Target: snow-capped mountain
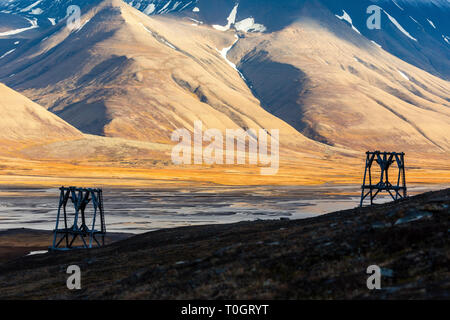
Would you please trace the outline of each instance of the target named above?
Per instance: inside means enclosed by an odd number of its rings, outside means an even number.
[[[354,30],[385,50],[410,63],[445,79],[450,79],[450,2],[445,0],[318,0],[324,11],[331,12],[335,19],[339,19]],[[281,30],[306,14],[324,24],[329,17],[318,10],[307,9],[312,0],[288,0],[284,1],[274,0],[123,0],[128,4],[148,15],[176,15],[187,18],[198,24],[208,24],[220,30],[234,29],[245,32],[273,32]],[[88,0],[0,0],[0,20],[7,21],[6,14],[13,14],[24,18],[21,24],[13,30],[25,31],[50,27],[67,17],[67,6],[77,5],[87,11],[92,3]],[[366,11],[372,4],[381,8],[381,29],[370,30],[367,26],[367,21],[370,16]],[[0,42],[0,49],[8,51],[13,48],[2,46]],[[0,37],[9,34],[0,30]]]
[[[450,14],[450,2],[446,0],[323,0],[316,1],[304,0],[289,0],[285,1],[269,0],[199,0],[195,6],[198,10],[185,10],[183,14],[207,24],[214,25],[227,26],[231,18],[231,28],[240,29],[245,26],[252,31],[274,32],[279,31],[301,18],[307,16],[318,21],[322,24],[329,24],[330,17],[323,13],[328,11],[333,14],[334,18],[339,19],[351,28],[387,51],[410,63],[446,79],[450,79],[450,22],[448,18]],[[367,26],[367,22],[371,14],[367,14],[367,9],[373,5],[379,6],[381,15],[380,28],[371,30]],[[313,8],[309,5],[316,2],[321,4],[323,11]],[[257,24],[256,28],[251,28],[252,24]]]

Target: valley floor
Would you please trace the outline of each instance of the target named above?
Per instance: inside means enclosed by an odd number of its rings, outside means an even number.
[[[449,240],[450,222],[450,189],[415,196],[403,201],[337,212],[310,219],[246,222],[236,224],[189,227],[163,230],[140,235],[114,243],[102,249],[38,255],[21,258],[0,264],[0,298],[5,299],[312,299],[448,299],[450,290],[450,244]],[[67,267],[74,264],[80,266],[82,273],[82,290],[70,291],[66,288]],[[381,291],[369,291],[366,285],[367,277],[366,270],[371,264],[382,267]]]
[[[220,185],[221,186],[308,186],[354,184],[361,185],[364,172],[365,153],[359,153],[350,157],[337,154],[330,157],[326,157],[318,155],[291,155],[281,162],[277,174],[265,176],[261,174],[259,167],[246,165],[219,165],[175,166],[170,163],[170,155],[165,157],[144,159],[83,159],[75,160],[73,157],[65,161],[53,159],[47,160],[36,160],[5,157],[0,157],[0,186],[48,187],[59,187],[63,185],[72,185],[90,187],[112,187],[127,188],[150,187],[191,187]],[[406,156],[407,176],[407,184],[418,185],[443,184],[447,186],[450,182],[450,164],[447,154],[434,155],[430,157],[426,154],[417,153]],[[391,176],[396,174],[394,167],[390,172]]]

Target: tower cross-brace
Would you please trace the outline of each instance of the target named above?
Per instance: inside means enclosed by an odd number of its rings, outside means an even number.
[[[370,204],[373,205],[373,201],[380,192],[386,191],[390,194],[394,201],[408,197],[407,196],[405,164],[405,153],[385,152],[376,151],[374,152],[367,152],[367,153],[364,177],[362,188],[360,207],[362,207],[366,198],[370,196]],[[375,162],[378,164],[381,170],[380,175],[380,181],[373,185],[372,176],[372,166]],[[398,174],[396,183],[394,186],[389,180],[389,170],[394,163],[397,163]]]
[[[90,248],[103,246],[106,232],[103,204],[103,197],[102,190],[98,189],[69,187],[60,187],[60,196],[53,242],[51,250],[67,250],[77,248]],[[73,217],[73,224],[69,227],[69,219],[67,209],[67,204],[70,199],[75,209]],[[92,221],[92,226],[87,226],[87,217],[86,208],[91,201],[93,206]],[[79,238],[82,242],[82,247],[74,247],[75,240]],[[97,217],[100,221],[100,230],[96,229]],[[61,219],[63,219],[63,227],[60,226]],[[101,237],[101,243],[97,237],[97,236]]]

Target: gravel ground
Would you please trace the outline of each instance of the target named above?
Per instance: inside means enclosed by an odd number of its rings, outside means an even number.
[[[28,256],[0,264],[0,298],[5,299],[449,299],[450,285],[450,248],[449,243],[450,221],[450,189],[416,196],[403,201],[338,212],[310,219],[245,222],[236,224],[188,227],[157,231],[135,236],[100,249]],[[68,265],[78,265],[81,269],[82,290],[69,291],[66,286]],[[369,291],[366,284],[368,276],[366,269],[372,265],[378,265],[382,270],[381,290]]]

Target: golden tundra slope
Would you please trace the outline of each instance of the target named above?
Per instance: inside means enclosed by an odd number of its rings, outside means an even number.
[[[134,158],[139,157],[159,160],[170,157],[170,146],[153,143],[134,141],[124,139],[101,137],[84,134],[54,114],[19,93],[0,83],[0,146],[0,155],[9,157],[30,158],[38,160],[79,160],[84,161],[91,160],[98,161],[125,160],[130,159],[130,154]],[[13,160],[13,165],[18,165],[18,160]]]
[[[0,139],[3,151],[7,145],[12,149],[16,149],[21,145],[32,145],[60,141],[77,139],[83,136],[81,132],[47,110],[20,94],[0,83]]]

